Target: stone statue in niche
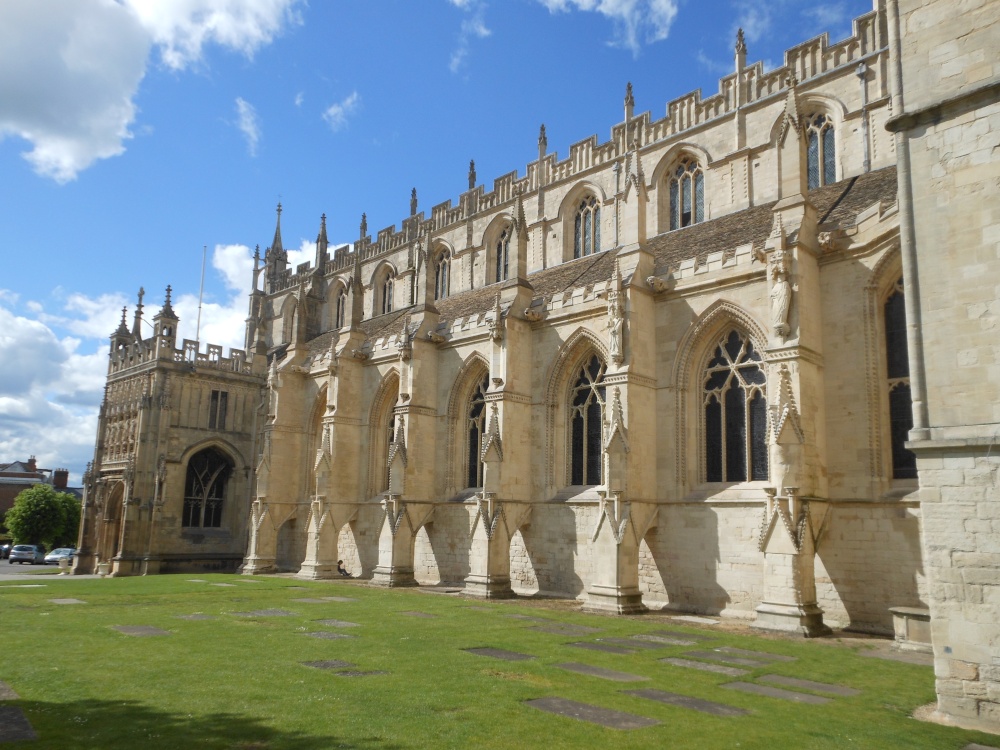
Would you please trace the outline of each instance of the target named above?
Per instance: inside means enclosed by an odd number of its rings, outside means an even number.
[[[792,294],[787,255],[783,250],[777,249],[771,259],[771,290],[770,294],[772,327],[775,334],[784,339],[789,334],[788,316]]]
[[[613,292],[609,294],[608,307],[609,354],[614,364],[621,364],[624,358],[622,341],[623,333],[624,315],[619,298],[619,293]]]

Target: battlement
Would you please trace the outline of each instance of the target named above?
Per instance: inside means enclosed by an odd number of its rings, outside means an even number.
[[[231,348],[228,358],[223,356],[224,347],[207,343],[204,353],[200,349],[200,342],[184,339],[181,349],[173,348],[171,337],[161,336],[159,342],[154,338],[113,347],[109,357],[108,375],[118,374],[159,361],[168,361],[178,363],[187,363],[198,369],[203,368],[246,374],[251,374],[251,366],[246,352],[241,349]]]

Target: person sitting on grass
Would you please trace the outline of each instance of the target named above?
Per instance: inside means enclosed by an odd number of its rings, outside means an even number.
[[[338,560],[338,565],[337,569],[339,574],[344,577],[353,578],[352,574],[348,571],[346,569],[344,566],[343,560]]]

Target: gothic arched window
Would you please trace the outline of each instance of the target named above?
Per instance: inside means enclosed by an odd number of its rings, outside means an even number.
[[[583,199],[579,205],[576,212],[574,230],[574,258],[580,258],[598,252],[600,248],[600,207],[596,198],[591,195]]]
[[[768,479],[767,431],[766,378],[761,357],[749,340],[734,330],[717,346],[704,374],[705,456],[706,482],[741,482],[749,480],[764,480]]]
[[[833,123],[830,117],[824,114],[814,114],[806,119],[807,145],[807,162],[808,188],[812,189],[836,182],[836,161],[835,140]]]
[[[219,528],[221,524],[223,504],[227,482],[232,472],[232,464],[225,455],[215,448],[209,448],[192,456],[188,463],[186,479],[182,521],[182,527]]]
[[[495,247],[495,272],[494,281],[499,282],[504,281],[508,279],[509,271],[509,249],[510,243],[511,227],[507,226],[501,233]]]
[[[887,384],[890,420],[890,432],[893,479],[917,478],[915,454],[905,447],[909,431],[913,428],[912,405],[909,374],[903,282],[902,277],[895,283],[893,292],[884,303],[885,345],[887,371]]]
[[[449,295],[450,287],[450,254],[447,250],[443,250],[438,255],[434,264],[435,284],[434,296],[435,300],[443,299]]]
[[[335,306],[335,315],[334,328],[341,328],[345,325],[346,315],[346,310],[347,292],[345,288],[341,287],[337,291]]]
[[[673,170],[669,178],[670,218],[670,229],[674,230],[704,221],[704,173],[697,161],[690,157],[684,157]]]
[[[388,271],[381,283],[379,291],[380,296],[379,303],[380,314],[385,314],[393,311],[393,304],[394,275],[391,271]]]
[[[483,487],[483,464],[481,459],[483,438],[487,428],[486,419],[485,396],[489,386],[489,378],[487,374],[476,389],[469,404],[467,420],[468,451],[467,464],[467,487],[478,488]]]
[[[606,366],[595,354],[579,371],[578,376],[572,387],[570,404],[571,470],[570,483],[574,485],[598,485],[602,483],[603,417],[605,398],[604,377]]]
[[[394,412],[389,414],[387,425],[384,438],[384,444],[386,461],[383,479],[385,491],[390,489],[390,467],[388,459],[392,445],[395,440],[396,426],[396,416]]]

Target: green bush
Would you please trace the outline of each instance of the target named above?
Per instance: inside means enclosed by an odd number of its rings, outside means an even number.
[[[74,546],[77,540],[81,515],[80,503],[72,494],[58,492],[49,485],[37,485],[19,493],[12,508],[6,514],[5,523],[16,543],[29,544],[42,544],[48,549],[63,546]]]

